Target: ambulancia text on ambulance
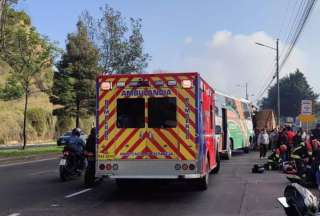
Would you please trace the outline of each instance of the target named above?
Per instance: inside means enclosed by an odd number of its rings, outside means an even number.
[[[214,138],[215,131],[214,122],[214,90],[202,79],[198,73],[166,73],[164,74],[134,74],[112,75],[103,74],[97,77],[97,148],[96,177],[102,177],[106,176],[116,179],[117,183],[130,179],[192,179],[200,189],[207,189],[210,173],[218,173],[220,165],[219,155]]]

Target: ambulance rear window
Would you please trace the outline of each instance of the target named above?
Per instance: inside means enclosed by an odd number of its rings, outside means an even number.
[[[177,111],[176,98],[149,98],[148,101],[148,127],[151,128],[175,128],[177,125],[177,117],[176,113]]]
[[[131,98],[129,99],[118,99],[117,102],[117,127],[120,128],[144,128],[145,126],[145,100],[142,98]]]

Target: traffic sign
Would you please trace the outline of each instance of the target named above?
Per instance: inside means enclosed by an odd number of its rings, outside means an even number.
[[[301,103],[301,114],[304,115],[312,115],[312,100],[302,100]]]
[[[304,115],[300,114],[298,117],[299,120],[304,123],[310,123],[316,121],[316,116],[314,115]]]

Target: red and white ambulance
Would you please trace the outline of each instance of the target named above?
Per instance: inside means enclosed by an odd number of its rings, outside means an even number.
[[[165,74],[134,74],[112,75],[103,74],[97,77],[97,128],[97,146],[96,177],[109,177],[115,179],[118,183],[125,179],[193,179],[201,189],[207,189],[210,173],[218,173],[220,166],[220,161],[214,137],[215,132],[214,115],[214,90],[202,79],[198,73],[167,73]]]

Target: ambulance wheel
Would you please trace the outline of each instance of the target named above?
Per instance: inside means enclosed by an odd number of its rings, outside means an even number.
[[[206,161],[206,172],[205,176],[204,176],[201,178],[196,180],[196,185],[198,189],[204,191],[202,190],[207,190],[209,183],[209,173],[210,169],[208,159]]]
[[[216,167],[209,173],[213,174],[217,174],[219,172],[220,168],[220,156],[218,152],[216,154]]]
[[[86,187],[90,187],[94,186],[95,182],[95,164],[91,164],[89,163],[85,171],[84,179],[84,183]]]

